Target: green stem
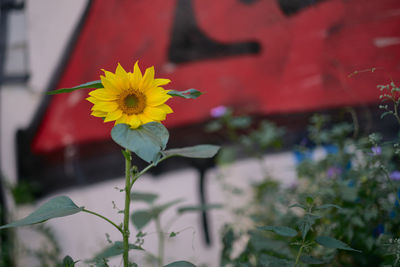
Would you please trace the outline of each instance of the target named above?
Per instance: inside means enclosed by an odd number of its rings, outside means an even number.
[[[123,233],[122,231],[123,239],[123,257],[124,267],[128,267],[129,265],[129,234],[130,236],[129,228],[129,224],[130,202],[130,193],[132,185],[130,180],[131,176],[131,152],[127,149],[126,148],[126,153],[130,156],[125,158],[125,205],[124,212]]]
[[[161,267],[163,266],[164,252],[164,233],[163,233],[161,225],[159,216],[158,215],[155,219],[157,234],[158,232],[158,266]]]
[[[120,226],[119,226],[115,223],[107,218],[97,213],[86,209],[82,209],[83,212],[87,212],[88,213],[99,217],[108,222],[114,226],[116,228],[122,233],[123,233],[123,231]]]
[[[304,239],[303,242],[298,252],[294,266],[294,267],[298,266],[299,260],[302,253],[302,251],[304,247]]]
[[[153,167],[157,165],[153,163],[152,163],[150,164],[142,170],[136,174],[134,176],[130,185],[130,190],[131,188],[138,178],[141,176]],[[166,156],[160,159],[157,163],[158,164],[167,159],[175,155],[170,155],[172,156]]]

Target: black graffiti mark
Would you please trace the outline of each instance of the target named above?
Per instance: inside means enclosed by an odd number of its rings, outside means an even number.
[[[261,1],[259,0],[238,0],[241,2],[245,4],[252,4],[258,1]]]
[[[224,43],[218,42],[210,38],[201,30],[197,24],[193,8],[192,0],[177,0],[177,5],[175,13],[168,54],[169,61],[175,63],[182,63],[202,60],[235,56],[247,54],[257,54],[260,50],[260,45],[257,41],[252,41],[229,43]]]
[[[290,16],[295,14],[305,8],[309,7],[325,0],[277,0],[279,6],[282,11],[286,16]]]

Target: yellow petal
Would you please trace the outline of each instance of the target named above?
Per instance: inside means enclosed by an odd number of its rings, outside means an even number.
[[[107,113],[108,112],[106,112],[95,110],[96,111],[92,111],[91,114],[92,116],[99,117],[103,118],[106,117]]]
[[[115,78],[115,74],[109,71],[107,71],[103,69],[102,70],[104,73],[106,78],[109,79],[114,79]]]
[[[127,73],[123,67],[122,67],[120,63],[118,63],[115,74],[117,76],[126,76],[127,74]]]
[[[141,120],[142,124],[145,124],[149,122],[154,121],[152,119],[145,115],[145,114],[142,113],[137,115],[140,120]]]
[[[96,98],[91,96],[92,97],[87,97],[86,100],[94,104],[98,103],[100,100]]]
[[[122,110],[118,109],[112,112],[109,112],[105,118],[104,122],[114,121],[115,120],[119,119],[122,115]]]
[[[121,87],[115,80],[109,79],[103,76],[100,76],[102,84],[103,84],[104,88],[104,89],[109,90],[116,93],[120,93],[122,92],[122,88]]]
[[[157,106],[157,108],[161,109],[167,114],[173,113],[173,111],[168,105],[164,104]]]
[[[96,102],[94,106],[93,105],[92,110],[96,110],[106,112],[111,112],[117,110],[119,106],[118,105],[116,102],[112,101],[98,101],[100,102]]]
[[[144,75],[140,85],[140,89],[143,91],[145,91],[149,88],[150,88],[153,82],[154,78],[154,66],[147,68]]]
[[[120,64],[119,62],[118,65],[116,69],[115,76],[115,81],[121,89],[125,89],[125,90],[129,88],[130,87],[129,83],[129,79],[128,74],[123,68]]]
[[[138,65],[138,61],[137,60],[134,66],[133,73],[130,73],[130,82],[131,88],[138,89],[140,89],[140,83],[142,79],[142,74],[140,69]]]
[[[160,121],[165,119],[166,117],[166,112],[165,112],[161,109],[155,107],[151,107],[149,106],[144,109],[144,114],[151,119],[154,120]]]
[[[123,113],[121,117],[120,118],[116,120],[115,125],[122,123],[127,123],[127,117],[128,117],[127,115]]]
[[[155,87],[157,88],[152,88],[146,92],[146,94],[147,104],[151,106],[157,106],[162,104],[166,102],[171,96],[167,94],[166,90],[163,89],[159,87]]]
[[[135,115],[131,115],[129,118],[128,124],[132,127],[130,128],[134,128],[134,129],[139,127],[141,124],[141,122],[137,115],[133,114]]]
[[[171,82],[169,79],[165,79],[157,78],[159,79],[154,79],[153,83],[153,87],[156,87],[165,85]]]
[[[99,89],[89,92],[89,95],[94,97],[98,99],[105,100],[111,101],[109,100],[114,100],[118,99],[118,94],[110,90],[104,89]]]

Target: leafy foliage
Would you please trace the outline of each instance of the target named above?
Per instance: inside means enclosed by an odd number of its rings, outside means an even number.
[[[342,121],[333,123],[330,117],[323,115],[315,115],[311,119],[308,129],[309,134],[296,149],[301,159],[297,167],[298,182],[290,187],[284,187],[267,175],[263,181],[253,185],[253,199],[234,211],[238,216],[251,219],[258,229],[268,231],[256,232],[250,228],[246,231],[239,227],[239,223],[227,225],[222,237],[223,245],[221,256],[221,265],[246,266],[262,266],[259,260],[267,255],[266,260],[287,261],[296,266],[320,265],[327,266],[394,266],[400,262],[400,251],[396,243],[387,240],[397,240],[400,235],[400,180],[396,173],[400,168],[399,163],[400,147],[398,138],[394,140],[384,140],[380,134],[374,133],[359,137],[359,130],[351,123]],[[246,151],[250,155],[254,155],[273,147],[276,142],[266,142],[266,148],[260,150],[260,141],[255,141],[256,132],[262,128],[252,127],[250,132],[243,132],[238,128],[228,127],[224,120],[234,113],[229,113],[211,123],[211,130],[234,132],[225,134],[239,146],[222,147],[218,158],[220,164],[226,164],[236,159],[231,155],[238,151]],[[232,257],[232,248],[236,242],[243,242],[243,235],[247,236],[248,242],[239,255]],[[321,148],[327,152],[325,156],[313,159],[312,155],[314,146]],[[394,101],[399,101],[400,91],[389,85],[384,88],[392,92]],[[284,131],[268,131],[278,139]],[[391,114],[396,118],[397,104]],[[236,194],[227,184],[223,186]],[[222,158],[226,150],[229,157]],[[276,266],[285,266],[283,261]],[[276,127],[271,124],[265,123],[269,127]],[[286,213],[284,207],[289,207]]]
[[[63,196],[58,196],[48,201],[41,206],[36,210],[26,217],[20,220],[18,220],[9,224],[1,226],[0,229],[30,225],[40,223],[54,218],[68,216],[82,211],[82,208],[75,205],[69,197]]]

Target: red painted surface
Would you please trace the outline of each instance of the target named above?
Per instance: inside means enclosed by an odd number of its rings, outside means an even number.
[[[167,53],[174,16],[175,1],[169,0],[136,1],[122,0],[115,5],[105,0],[94,0],[92,7],[75,49],[57,88],[70,87],[85,82],[99,79],[102,68],[114,71],[118,61],[127,69],[131,70],[135,61],[139,58],[141,68],[155,65],[156,77],[169,78],[172,82],[166,89],[184,90],[190,88],[195,88],[206,93],[196,100],[174,99],[167,101],[176,113],[168,115],[165,125],[170,127],[202,121],[209,118],[209,110],[218,105],[245,106],[253,112],[267,114],[307,111],[339,106],[377,102],[379,92],[375,85],[388,82],[388,77],[398,78],[400,67],[400,0],[328,0],[307,8],[290,17],[284,16],[275,0],[260,0],[251,5],[245,5],[237,0],[200,0],[193,3],[199,27],[210,37],[217,41],[230,42],[256,40],[262,45],[260,54],[227,57],[174,65],[168,63]],[[38,153],[48,152],[70,143],[79,143],[109,138],[112,123],[104,124],[101,119],[89,116],[91,104],[84,100],[88,91],[82,90],[53,97],[32,145],[33,150]],[[347,77],[351,71],[377,67],[377,72]]]

